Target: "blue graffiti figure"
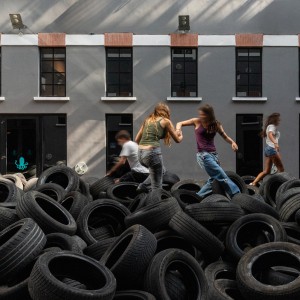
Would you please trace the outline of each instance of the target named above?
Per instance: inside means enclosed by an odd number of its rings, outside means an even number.
[[[15,160],[15,164],[17,168],[17,169],[21,170],[25,170],[28,166],[28,162],[25,162],[24,156],[23,158],[22,155],[19,159],[19,164],[17,160]]]

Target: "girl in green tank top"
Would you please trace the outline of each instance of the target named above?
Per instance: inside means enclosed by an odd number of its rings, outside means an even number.
[[[148,190],[147,187],[151,182],[151,190],[162,188],[162,179],[164,170],[160,146],[160,140],[164,138],[164,142],[167,146],[171,146],[171,137],[177,143],[181,142],[183,137],[181,132],[176,132],[174,127],[170,119],[170,111],[168,106],[162,102],[156,105],[153,113],[145,120],[138,133],[135,140],[139,145],[139,160],[141,164],[149,169],[149,177],[144,182],[139,185],[138,190],[143,191]]]

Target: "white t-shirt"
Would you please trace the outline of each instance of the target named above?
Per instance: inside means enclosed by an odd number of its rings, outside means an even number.
[[[268,135],[269,132],[272,132],[273,134],[274,140],[275,138],[275,140],[277,144],[280,137],[280,133],[277,129],[276,126],[271,124],[270,126],[269,124],[266,130],[267,137],[266,138],[266,144],[271,147],[274,148],[275,148],[275,145],[274,144],[270,139]]]
[[[140,163],[138,159],[138,146],[135,142],[131,141],[129,141],[123,144],[122,150],[119,156],[122,157],[122,156],[126,157],[131,169],[132,170],[139,173],[149,173],[149,170],[140,164]]]

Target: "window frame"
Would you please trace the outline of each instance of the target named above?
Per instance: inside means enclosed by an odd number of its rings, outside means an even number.
[[[198,47],[172,47],[170,48],[171,52],[171,97],[182,97],[193,98],[197,98],[198,96],[198,51]],[[173,83],[174,79],[173,64],[174,63],[173,56],[173,50],[176,50],[174,49],[179,49],[184,50],[191,49],[196,51],[196,58],[194,62],[196,67],[196,72],[194,73],[187,73],[185,72],[186,68],[186,53],[184,53],[184,60],[183,58],[184,66],[184,72],[181,74],[184,74],[184,78],[187,74],[191,74],[196,76],[196,84],[191,86],[195,86],[196,88],[196,95],[194,96],[186,95],[187,91],[186,90],[186,83],[185,78],[184,81],[184,86],[185,84],[184,91],[184,96],[175,95],[175,96],[173,94],[173,87],[177,85],[174,85]]]
[[[106,97],[113,97],[111,98],[120,97],[129,98],[133,97],[133,47],[105,47],[106,67],[106,80],[105,93]],[[127,61],[121,59],[120,52],[124,49],[129,49],[131,55],[130,60],[126,60],[131,62],[130,63],[130,71],[128,72],[120,72],[120,63],[123,61]],[[121,93],[120,89],[122,85],[120,81],[121,74],[130,74],[130,84],[127,85],[130,86],[130,91],[128,91],[128,95],[125,96],[121,95]],[[117,61],[118,63],[118,71],[116,72],[112,72],[108,70],[108,62],[110,61]],[[118,74],[118,84],[111,84],[108,81],[109,74]],[[108,55],[110,49],[118,49],[118,57],[114,59],[109,59]],[[114,95],[109,95],[108,88],[111,85],[119,86],[118,87],[118,92]]]
[[[39,81],[40,79],[39,86],[39,93],[40,97],[66,97],[67,74],[66,57],[66,48],[64,47],[39,47],[40,61],[40,72]],[[55,61],[63,61],[64,63],[64,72],[56,72],[54,71],[54,67],[53,65],[52,72],[43,72],[42,69],[42,63],[46,61],[50,61],[54,64]],[[64,84],[54,84],[54,74],[56,73],[64,73],[65,75]],[[42,74],[52,74],[52,84],[43,84],[42,81]],[[52,60],[48,59],[46,60],[42,58],[43,52],[46,49],[52,49]],[[64,58],[62,59],[56,59],[54,58],[55,50],[57,49],[63,49],[64,51]],[[50,95],[43,95],[42,92],[42,86],[52,86],[52,94]],[[64,86],[64,94],[62,95],[56,95],[54,94],[54,90],[55,86]]]
[[[244,97],[248,98],[259,97],[263,97],[263,51],[262,47],[236,47],[235,52],[235,78],[236,88],[235,93],[236,97]],[[250,50],[259,50],[260,54],[260,60],[254,62],[259,62],[260,64],[260,73],[248,73],[250,72],[244,73],[239,73],[241,74],[248,75],[248,78],[247,85],[238,85],[238,78],[237,80],[238,72],[238,64],[239,62],[243,62],[242,60],[238,60],[239,55],[238,57],[239,50],[246,50],[248,51],[247,60],[243,61],[248,63],[248,70],[249,68],[249,63],[251,62],[249,59],[250,55],[249,57]],[[260,85],[251,85],[249,81],[250,81],[250,75],[260,75],[261,77]],[[255,96],[249,95],[249,90],[250,86],[260,86],[260,94],[259,96]],[[245,96],[238,95],[238,87],[240,86],[247,86],[247,95]]]

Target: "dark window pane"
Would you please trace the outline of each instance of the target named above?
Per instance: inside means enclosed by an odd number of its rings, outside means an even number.
[[[107,72],[119,72],[119,62],[117,61],[107,61],[107,66],[106,64],[107,70]]]
[[[120,57],[123,58],[131,58],[132,54],[132,49],[130,48],[121,48],[120,51]]]
[[[186,96],[189,97],[196,97],[197,95],[197,85],[191,85],[189,86],[190,85],[186,86],[185,90],[186,92]]]
[[[108,48],[107,51],[107,57],[110,58],[118,58],[119,56],[119,48]]]
[[[54,84],[65,84],[65,73],[54,73]]]
[[[246,97],[248,93],[248,86],[237,86],[237,96],[240,97]]]
[[[196,85],[197,83],[197,78],[196,74],[186,74],[185,77],[185,84],[188,85]]]
[[[261,75],[257,74],[253,74],[255,75],[249,75],[249,85],[260,85],[262,81],[262,79]]]
[[[107,96],[109,96],[113,97],[118,95],[119,93],[119,86],[117,85],[107,85]]]
[[[132,96],[131,85],[120,85],[120,96]]]
[[[190,61],[196,61],[196,49],[189,49],[189,52],[185,54],[185,60]]]
[[[172,84],[177,85],[184,86],[185,81],[184,78],[184,74],[173,74],[173,80]]]
[[[40,95],[43,96],[52,96],[53,94],[53,85],[41,85]]]
[[[238,75],[237,76],[237,84],[240,85],[248,85],[248,75],[246,74],[240,74]]]
[[[53,73],[42,73],[41,76],[41,84],[53,84]]]
[[[41,58],[44,60],[50,60],[48,59],[52,60],[53,58],[53,48],[41,48]]]
[[[249,73],[261,73],[261,62],[249,62]]]
[[[131,73],[121,73],[120,76],[120,84],[123,85],[130,85],[132,80],[131,75]]]
[[[197,73],[197,63],[195,62],[185,62],[185,72],[188,73]]]
[[[64,97],[65,95],[65,85],[54,85],[54,96],[60,97]]]
[[[61,73],[65,72],[65,61],[54,61],[54,70],[52,71],[57,72],[63,72]]]
[[[120,72],[131,72],[132,70],[132,62],[130,61],[120,61]]]
[[[66,52],[65,48],[55,48],[54,51],[54,59],[64,59],[65,57]]]
[[[184,73],[184,62],[175,62],[171,65],[173,66],[173,73]]]
[[[43,61],[41,64],[41,71],[44,72],[53,72],[53,61]]]
[[[237,62],[237,72],[238,74],[243,73],[248,73],[248,62]]]
[[[110,84],[114,85],[119,84],[119,73],[108,73],[107,76],[107,82]]]

